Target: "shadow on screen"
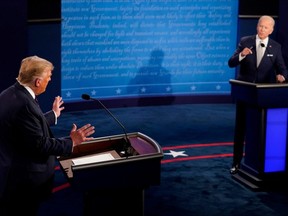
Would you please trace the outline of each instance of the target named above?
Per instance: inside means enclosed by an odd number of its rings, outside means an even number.
[[[138,69],[136,76],[131,80],[128,86],[127,91],[129,93],[135,93],[139,95],[138,105],[141,106],[147,105],[152,98],[156,98],[159,104],[171,104],[174,100],[174,96],[172,95],[171,76],[170,72],[165,68],[162,65],[164,58],[164,52],[160,49],[156,49],[151,52],[150,58],[147,65],[142,67]]]

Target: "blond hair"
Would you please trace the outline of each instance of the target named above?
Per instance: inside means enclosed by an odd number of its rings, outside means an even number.
[[[45,69],[48,69],[52,71],[54,68],[53,64],[49,61],[45,59],[41,58],[37,56],[31,56],[24,58],[21,62],[21,64],[19,72],[17,79],[20,83],[25,84],[31,83],[31,82],[35,80],[35,78],[39,78],[43,77],[43,75],[47,70]]]

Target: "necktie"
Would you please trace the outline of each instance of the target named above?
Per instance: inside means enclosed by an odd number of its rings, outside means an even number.
[[[256,49],[257,55],[257,67],[258,67],[260,63],[263,56],[265,50],[265,46],[263,42],[261,41],[260,41],[257,47],[257,51]]]

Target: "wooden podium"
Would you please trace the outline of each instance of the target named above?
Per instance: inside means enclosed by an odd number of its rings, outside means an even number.
[[[246,126],[245,149],[245,154],[238,173],[232,176],[237,180],[253,189],[258,190],[280,187],[286,185],[287,177],[287,152],[288,99],[288,84],[259,84],[251,83],[235,80],[230,80],[232,97],[237,101],[243,101],[246,105]]]
[[[84,204],[84,215],[107,215],[120,214],[138,216],[144,215],[144,190],[151,185],[160,185],[161,163],[163,156],[162,150],[156,141],[146,135],[139,132],[133,133],[123,134],[97,138],[77,146],[72,156],[68,157],[59,157],[58,159],[62,168],[65,172],[68,179],[72,187],[83,192]],[[125,139],[127,137],[131,145],[125,152],[124,150],[126,143]]]

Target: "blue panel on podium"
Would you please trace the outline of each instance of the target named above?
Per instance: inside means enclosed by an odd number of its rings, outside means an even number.
[[[288,108],[281,108],[277,109],[267,109],[266,140],[265,157],[264,172],[276,172],[285,171],[286,169],[285,164],[286,166],[286,151],[287,129],[287,124]]]

